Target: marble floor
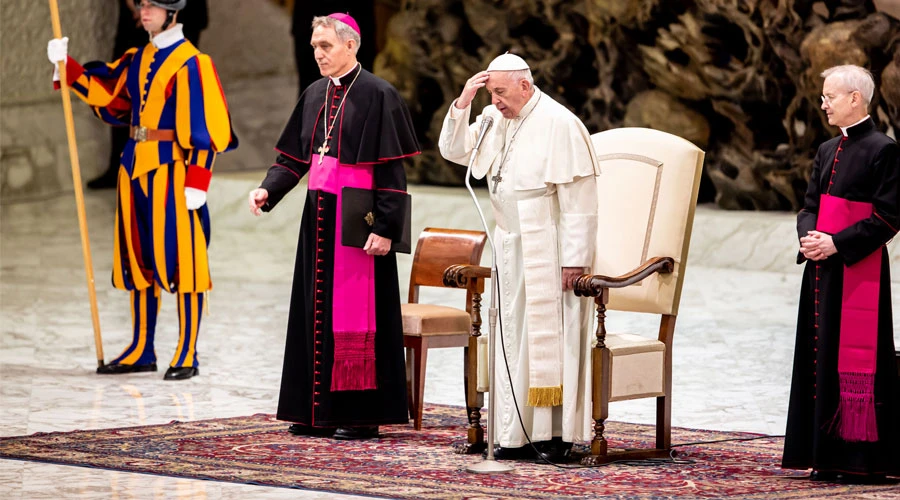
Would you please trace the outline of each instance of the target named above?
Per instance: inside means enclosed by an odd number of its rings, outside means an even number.
[[[274,213],[255,219],[246,208],[245,193],[257,185],[263,173],[217,174],[209,193],[214,227],[210,259],[215,283],[200,339],[201,375],[186,382],[164,382],[160,373],[100,377],[94,374],[96,358],[73,195],[0,206],[0,436],[141,425],[275,412],[291,278],[302,197],[294,192]],[[789,214],[742,214],[701,207],[697,216],[675,340],[673,425],[778,434],[784,431],[790,375],[800,268],[793,265],[793,216]],[[62,498],[309,498],[336,498],[334,494],[124,473],[0,459],[0,497],[7,499]],[[130,323],[126,294],[108,286],[112,244],[113,192],[90,193],[86,199],[105,357],[109,361],[128,343]],[[414,235],[425,226],[479,228],[468,194],[460,189],[411,186],[415,206]],[[425,399],[431,403],[463,404],[461,349],[444,349],[430,352]],[[177,337],[174,300],[164,297],[157,337],[157,355],[167,363]],[[649,423],[654,419],[651,400],[612,404],[611,419]],[[636,315],[609,313],[609,329],[652,333],[654,320]],[[422,299],[432,302],[460,301],[459,297],[427,291]],[[401,289],[405,291],[411,258],[400,256]],[[895,284],[894,309],[900,312],[900,285]],[[895,248],[894,276],[898,276],[898,252]]]

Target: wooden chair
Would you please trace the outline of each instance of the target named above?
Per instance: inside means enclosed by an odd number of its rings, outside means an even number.
[[[704,156],[704,152],[686,140],[660,131],[638,128],[619,128],[592,135],[602,172],[598,180],[598,243],[592,273],[576,280],[575,291],[577,295],[594,297],[597,310],[596,344],[592,351],[592,413],[595,434],[591,442],[591,455],[581,461],[586,465],[595,465],[625,458],[637,459],[668,457],[671,451],[672,357],[674,329],[679,306]],[[639,450],[609,451],[604,433],[610,402],[656,397],[656,448]],[[607,311],[628,311],[660,315],[660,324],[654,338],[631,334],[607,334]]]
[[[450,229],[426,228],[420,235],[416,247],[410,278],[408,303],[402,306],[404,344],[406,351],[408,397],[410,404],[410,412],[416,430],[421,430],[427,354],[428,348],[464,347],[465,378],[467,401],[470,392],[475,393],[476,361],[475,351],[481,323],[480,306],[485,280],[491,273],[478,270],[486,239],[485,232]],[[419,303],[419,289],[424,286],[466,289],[465,307],[460,308]],[[482,404],[476,393],[468,410],[470,419],[477,415],[476,426],[470,429],[470,442],[475,444],[483,440],[483,430],[480,425],[480,411]]]

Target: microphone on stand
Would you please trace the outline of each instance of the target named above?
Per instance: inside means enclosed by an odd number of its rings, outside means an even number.
[[[473,164],[474,158],[477,154],[477,152],[486,134],[493,125],[493,118],[490,116],[486,116],[482,121],[481,128],[469,162],[469,168]]]
[[[465,178],[465,184],[471,196],[485,231],[492,253],[492,260],[494,260],[495,248],[492,236],[487,224],[484,213],[472,187],[470,181],[472,169],[480,147],[487,133],[493,125],[493,117],[487,115],[482,121],[480,131],[474,147],[471,153]],[[496,265],[494,263],[491,270],[496,269]]]
[[[472,198],[488,239],[491,249],[492,262],[491,269],[491,300],[488,312],[489,318],[489,356],[488,365],[489,376],[488,431],[487,455],[485,460],[480,463],[469,466],[466,470],[472,473],[489,473],[508,472],[514,469],[510,466],[496,461],[494,457],[493,435],[496,431],[494,407],[495,395],[494,385],[495,377],[495,338],[497,319],[498,284],[497,280],[496,249],[482,209],[470,183],[471,171],[481,144],[486,134],[493,124],[493,117],[487,116],[482,121],[478,137],[470,156],[465,180],[465,184]]]
[[[480,131],[474,147],[471,153],[465,178],[465,184],[474,202],[475,208],[479,215],[492,251],[492,260],[494,260],[495,250],[495,246],[482,209],[470,182],[472,169],[480,147],[487,133],[493,124],[493,117],[487,115],[482,121]],[[492,269],[497,268],[493,264]]]

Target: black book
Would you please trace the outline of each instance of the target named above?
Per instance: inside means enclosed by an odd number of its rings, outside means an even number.
[[[341,217],[342,221],[341,243],[345,246],[364,248],[375,222],[374,215],[375,196],[373,190],[360,188],[344,187],[342,193]],[[399,240],[392,240],[391,251],[399,253],[411,254],[411,196],[407,193],[403,198],[403,222]]]

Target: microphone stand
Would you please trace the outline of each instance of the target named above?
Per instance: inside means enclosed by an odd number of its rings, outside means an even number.
[[[483,212],[470,182],[472,168],[482,140],[490,126],[488,123],[483,129],[474,149],[471,154],[465,179],[465,184],[473,200],[487,236],[491,249],[492,262],[491,267],[491,302],[488,310],[489,322],[489,384],[488,413],[487,424],[488,432],[487,455],[482,462],[466,467],[466,472],[483,474],[509,472],[515,470],[512,466],[495,461],[494,454],[493,435],[495,431],[495,414],[494,410],[495,392],[495,365],[497,310],[498,291],[496,255],[496,248]]]

